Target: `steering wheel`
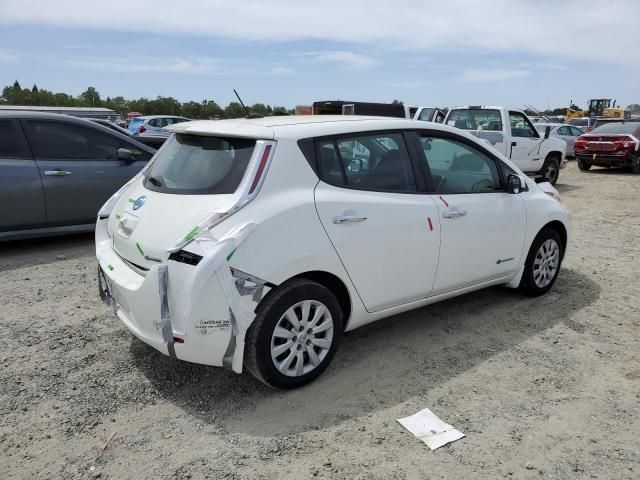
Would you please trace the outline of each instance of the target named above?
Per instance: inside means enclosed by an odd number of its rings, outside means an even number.
[[[494,185],[492,180],[488,179],[484,179],[480,180],[472,185],[471,190],[473,192],[479,192],[483,191],[492,190]]]

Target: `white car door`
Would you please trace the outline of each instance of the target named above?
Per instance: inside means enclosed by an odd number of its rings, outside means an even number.
[[[523,200],[517,195],[506,193],[502,186],[501,178],[502,162],[465,139],[424,133],[420,137],[430,174],[432,197],[437,206],[441,241],[438,269],[432,294],[442,293],[507,276],[515,272],[519,266],[523,250],[526,226],[526,213]]]
[[[542,168],[544,159],[541,159],[539,151],[542,140],[541,136],[528,119],[522,112],[514,111],[509,111],[509,125],[506,127],[511,129],[511,143],[510,158],[519,168],[525,172],[537,172]]]
[[[367,310],[371,312],[425,298],[432,290],[437,267],[440,238],[435,225],[438,213],[435,203],[423,192],[419,193],[403,134],[398,132],[374,134],[356,134],[348,138],[324,139],[316,141],[316,154],[321,182],[316,186],[315,197],[317,211],[322,224],[351,279]]]

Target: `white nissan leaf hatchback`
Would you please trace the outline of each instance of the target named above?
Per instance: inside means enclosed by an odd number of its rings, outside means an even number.
[[[552,186],[532,181],[500,153],[463,131],[443,125],[407,120],[369,117],[309,116],[186,122],[170,127],[174,133],[145,168],[102,207],[97,220],[96,241],[101,296],[134,335],[164,354],[192,362],[231,368],[239,374],[244,367],[266,384],[279,388],[295,388],[313,380],[327,367],[335,353],[342,333],[382,318],[485,287],[503,284],[533,296],[547,292],[556,280],[568,240],[570,218]]]

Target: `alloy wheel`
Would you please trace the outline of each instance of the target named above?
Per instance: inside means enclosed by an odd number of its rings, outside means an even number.
[[[320,365],[331,349],[334,335],[334,322],[329,310],[323,303],[313,300],[305,300],[295,304],[286,311],[277,322],[272,335],[270,351],[273,364],[280,373],[290,377],[297,377],[307,374]]]
[[[560,253],[560,249],[558,243],[553,239],[547,239],[540,247],[535,258],[533,268],[533,278],[535,283],[538,288],[546,288],[554,279],[559,267]]]

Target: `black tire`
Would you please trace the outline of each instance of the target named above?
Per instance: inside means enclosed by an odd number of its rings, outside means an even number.
[[[587,171],[591,169],[592,165],[586,161],[582,159],[578,159],[577,162],[577,163],[579,170],[583,171]]]
[[[532,244],[527,257],[524,270],[519,287],[519,290],[523,293],[530,296],[538,296],[543,294],[550,290],[556,280],[561,267],[565,247],[562,242],[561,238],[557,231],[551,228],[547,227],[538,233]],[[534,275],[534,264],[543,244],[550,240],[554,241],[557,245],[559,252],[557,263],[557,268],[548,284],[541,286],[537,284]]]
[[[640,174],[640,155],[632,159],[632,166],[631,164],[632,172],[635,174]]]
[[[271,387],[281,389],[293,389],[304,385],[314,380],[326,369],[336,352],[343,329],[343,312],[336,298],[332,292],[321,284],[305,279],[295,279],[282,285],[264,300],[258,308],[257,315],[255,319],[247,333],[245,341],[244,365],[257,379]],[[320,363],[307,373],[299,376],[288,376],[277,369],[271,357],[272,336],[278,323],[289,308],[304,300],[309,300],[322,303],[329,312],[333,323],[333,333],[330,348]],[[310,360],[306,352],[305,360]]]
[[[550,155],[546,160],[540,172],[543,176],[538,180],[541,182],[548,182],[555,186],[559,176],[560,168],[558,159],[554,155]]]

